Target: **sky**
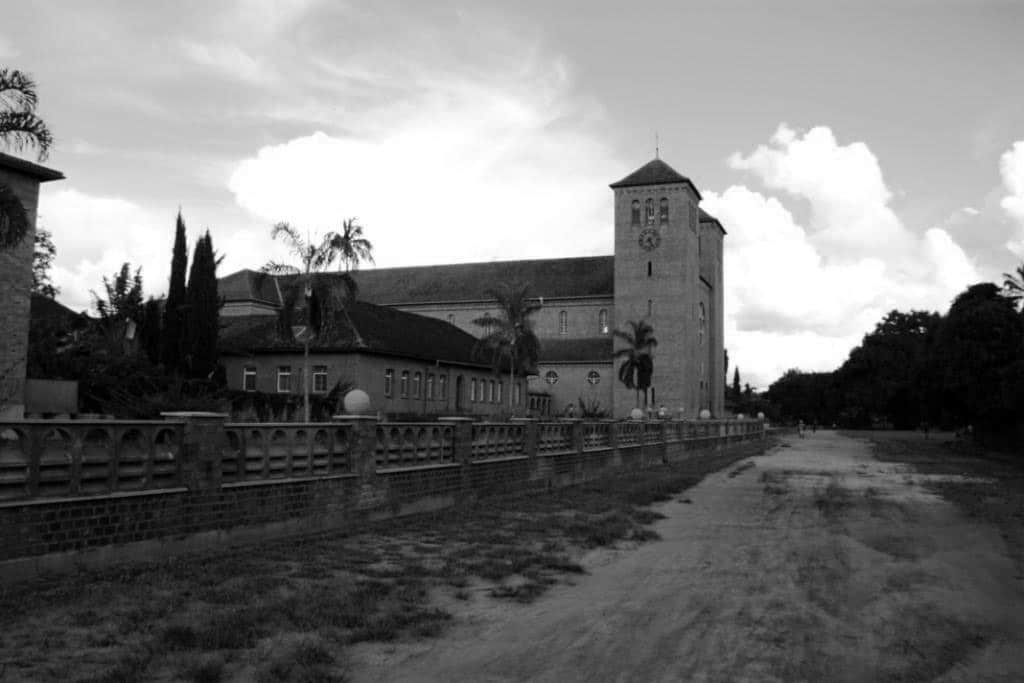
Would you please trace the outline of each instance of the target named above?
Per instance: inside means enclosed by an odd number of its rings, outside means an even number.
[[[365,228],[379,267],[612,253],[612,183],[654,157],[656,135],[662,159],[693,180],[727,231],[725,258],[726,345],[743,381],[763,390],[786,369],[831,370],[891,308],[947,311],[952,296],[977,281],[998,281],[1024,259],[1024,3],[1007,0],[808,2],[629,2],[525,0],[514,2],[339,2],[335,0],[235,0],[163,3],[31,0],[5,6],[0,31],[0,65],[27,71],[38,81],[39,110],[57,139],[47,163],[68,177],[43,187],[39,223],[52,232],[58,251],[53,273],[63,303],[80,310],[123,261],[141,267],[147,295],[166,291],[175,216],[180,207],[193,242],[207,228],[223,260],[221,275],[287,256],[269,231],[280,220],[316,236],[355,216]]]

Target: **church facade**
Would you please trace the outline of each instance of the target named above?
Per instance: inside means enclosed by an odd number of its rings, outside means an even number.
[[[705,408],[715,416],[723,415],[725,377],[723,327],[723,225],[698,207],[701,197],[695,185],[658,158],[610,186],[614,194],[614,255],[604,256],[375,269],[356,272],[359,300],[442,321],[478,337],[483,331],[471,321],[499,314],[487,291],[499,283],[528,283],[543,306],[534,317],[534,329],[542,344],[538,375],[529,379],[529,392],[549,414],[581,414],[580,404],[623,418],[636,406],[637,394],[618,380],[614,351],[624,344],[611,333],[641,319],[651,325],[657,340],[649,405],[664,408],[674,417],[695,418]],[[264,285],[259,292],[222,287],[224,317],[272,313],[280,304],[280,289]],[[238,283],[250,270],[224,277],[221,285]]]

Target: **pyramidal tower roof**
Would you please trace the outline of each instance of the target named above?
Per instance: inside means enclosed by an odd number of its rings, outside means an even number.
[[[699,197],[699,192],[691,180],[676,171],[660,158],[655,158],[624,178],[610,185],[613,189],[617,188],[652,185],[683,183],[690,185]]]

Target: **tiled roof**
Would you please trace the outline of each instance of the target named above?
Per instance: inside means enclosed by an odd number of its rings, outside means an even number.
[[[280,305],[280,298],[273,276],[266,276],[258,271],[244,269],[218,279],[218,294],[227,301],[264,301],[276,305]]]
[[[611,184],[610,188],[615,188],[664,184],[683,183],[690,185],[699,198],[699,192],[691,180],[680,174],[660,158],[655,158],[621,180]]]
[[[347,308],[352,327],[343,314],[337,315],[329,332],[312,342],[310,347],[312,352],[358,352],[379,353],[423,360],[487,366],[486,357],[477,352],[477,341],[475,337],[443,321],[361,301],[349,303]],[[302,344],[284,339],[278,333],[277,316],[251,315],[225,318],[219,341],[221,351],[233,355],[278,352],[283,353],[302,352]],[[359,344],[353,326],[364,345]]]
[[[591,338],[577,339],[540,339],[541,349],[539,363],[573,362],[610,362],[613,354],[613,339],[609,336]]]
[[[0,152],[0,168],[5,168],[28,176],[42,182],[65,179],[65,176],[60,172],[20,158]]]
[[[699,223],[706,223],[716,225],[721,230],[723,234],[727,234],[720,221],[715,217],[707,212],[703,209],[699,209]]]

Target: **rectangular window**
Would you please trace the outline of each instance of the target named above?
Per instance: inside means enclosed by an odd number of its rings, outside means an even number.
[[[257,371],[256,367],[250,366],[246,366],[243,371],[243,390],[249,392],[255,392],[257,388]]]
[[[408,398],[409,394],[409,371],[402,371],[400,379],[400,394],[401,398]]]
[[[438,379],[438,383],[439,397],[440,400],[447,400],[447,375],[440,375]]]
[[[489,385],[489,402],[495,402],[496,390],[496,384],[494,380],[490,380]]]
[[[413,379],[412,390],[412,394],[414,398],[421,398],[422,378],[422,374],[419,372],[415,372]]]
[[[327,366],[321,366],[314,366],[312,373],[313,384],[312,391],[315,393],[327,393]]]
[[[425,385],[425,395],[426,399],[430,400],[434,400],[434,394],[435,378],[433,374],[428,373],[426,376]]]
[[[503,389],[503,382],[499,381],[497,385],[497,389],[496,402],[501,403],[502,399]]]
[[[568,334],[568,318],[567,311],[562,310],[559,314],[559,334],[564,335]]]
[[[277,373],[277,389],[278,393],[287,393],[291,392],[291,366],[279,366]]]
[[[393,392],[394,369],[385,369],[384,376],[384,391],[385,397],[392,398]]]
[[[469,399],[472,403],[476,401],[476,397],[477,383],[476,379],[472,379],[470,385],[470,395]]]

